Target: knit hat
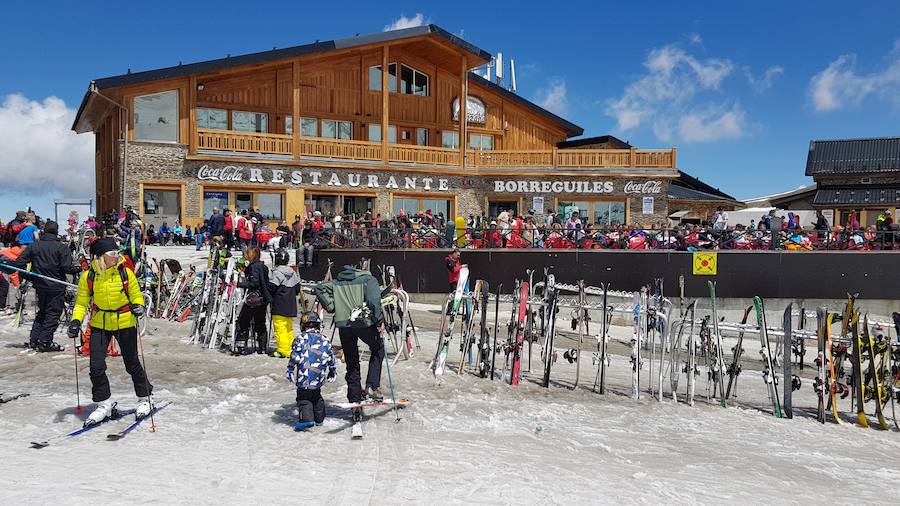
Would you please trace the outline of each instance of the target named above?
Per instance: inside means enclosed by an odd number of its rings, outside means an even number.
[[[97,257],[109,252],[114,251],[118,252],[119,248],[114,239],[108,237],[95,240],[90,248],[90,252],[92,256]]]

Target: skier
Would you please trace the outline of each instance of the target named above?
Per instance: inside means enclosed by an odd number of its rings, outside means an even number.
[[[62,281],[70,275],[81,273],[81,267],[75,264],[68,245],[60,241],[58,235],[58,224],[53,221],[48,221],[39,239],[24,249],[19,257],[9,262],[11,266],[23,269],[31,262],[31,270],[37,274]],[[53,336],[59,324],[65,302],[65,285],[36,277],[32,281],[37,298],[38,309],[31,330],[29,345],[40,352],[49,352],[62,351],[63,347],[53,342]]]
[[[268,287],[272,297],[271,314],[276,346],[273,356],[281,358],[289,357],[291,353],[291,346],[294,341],[293,318],[297,316],[297,298],[301,290],[300,277],[288,266],[289,260],[288,250],[282,248],[275,251],[275,267],[269,280]]]
[[[150,396],[152,387],[141,364],[138,353],[138,320],[144,313],[144,300],[134,272],[126,267],[113,238],[103,238],[92,243],[90,252],[93,258],[90,268],[81,275],[78,286],[78,292],[71,322],[68,328],[68,336],[74,340],[80,335],[82,322],[89,305],[91,306],[90,365],[90,376],[92,384],[92,399],[99,404],[84,423],[86,427],[103,421],[114,414],[115,403],[111,399],[110,385],[106,372],[106,358],[108,345],[113,336],[118,341],[126,370],[131,376],[138,402],[135,413],[138,419],[148,416],[153,408]]]
[[[320,333],[321,321],[315,311],[302,315],[301,326],[301,334],[293,340],[289,363],[287,367],[287,379],[297,386],[296,400],[299,412],[299,419],[294,428],[298,431],[323,424],[325,417],[325,403],[320,391],[326,382],[333,382],[336,377],[335,361],[330,341]]]
[[[334,314],[334,322],[338,329],[347,369],[345,377],[348,385],[348,399],[351,404],[363,401],[363,390],[360,384],[360,371],[358,341],[362,341],[370,348],[370,356],[366,381],[365,393],[371,399],[377,402],[384,401],[380,389],[381,369],[385,354],[381,334],[384,330],[384,319],[381,304],[381,292],[378,282],[369,271],[361,270],[348,265],[337,275],[335,280],[319,283],[315,290],[317,298],[325,310]],[[354,410],[354,421],[361,421],[361,410]]]
[[[245,300],[238,317],[238,326],[235,347],[238,354],[250,354],[247,344],[252,321],[257,341],[256,354],[263,354],[267,352],[268,331],[266,323],[266,312],[267,306],[271,301],[271,295],[268,289],[269,279],[269,269],[260,259],[260,249],[255,246],[249,246],[244,251],[243,255],[248,264],[245,269],[246,277],[238,283],[238,287],[247,290]]]
[[[459,277],[459,272],[463,265],[460,260],[461,252],[459,248],[454,248],[450,254],[445,259],[445,263],[449,276],[449,292],[451,293],[455,291]]]

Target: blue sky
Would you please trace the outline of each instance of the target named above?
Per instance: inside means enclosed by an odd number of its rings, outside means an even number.
[[[641,148],[678,147],[678,167],[741,199],[788,190],[809,182],[802,174],[810,139],[899,135],[900,111],[900,2],[719,2],[462,2],[232,2],[221,0],[213,8],[202,2],[121,3],[114,9],[102,2],[21,2],[5,9],[0,57],[0,151],[0,219],[7,220],[16,209],[30,205],[47,214],[55,196],[91,197],[93,193],[93,140],[90,134],[76,136],[67,130],[90,79],[201,60],[383,30],[393,24],[435,23],[488,51],[516,59],[519,94],[544,105],[585,128],[586,135],[613,134]]]

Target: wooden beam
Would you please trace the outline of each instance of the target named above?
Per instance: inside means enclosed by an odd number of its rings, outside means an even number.
[[[382,154],[382,161],[386,166],[388,163],[388,140],[389,118],[389,94],[388,83],[389,61],[389,49],[387,44],[382,47],[382,74],[381,78],[382,84],[381,88],[382,98],[381,138]]]
[[[191,75],[189,80],[188,91],[189,123],[189,154],[196,154],[198,145],[197,124],[197,116],[196,112],[197,104],[197,75]]]
[[[296,60],[292,64],[292,77],[291,81],[292,89],[292,151],[294,159],[299,159],[301,154],[300,151],[300,91],[300,62]]]
[[[460,168],[465,170],[466,164],[466,157],[467,139],[466,135],[467,111],[467,86],[468,82],[467,75],[468,71],[467,58],[462,56],[461,61],[459,99],[459,134]]]

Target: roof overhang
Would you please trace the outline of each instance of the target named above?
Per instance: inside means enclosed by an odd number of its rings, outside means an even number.
[[[109,113],[115,106],[110,101],[98,96],[94,89],[92,82],[84,96],[75,118],[72,128],[78,134],[97,131]]]

